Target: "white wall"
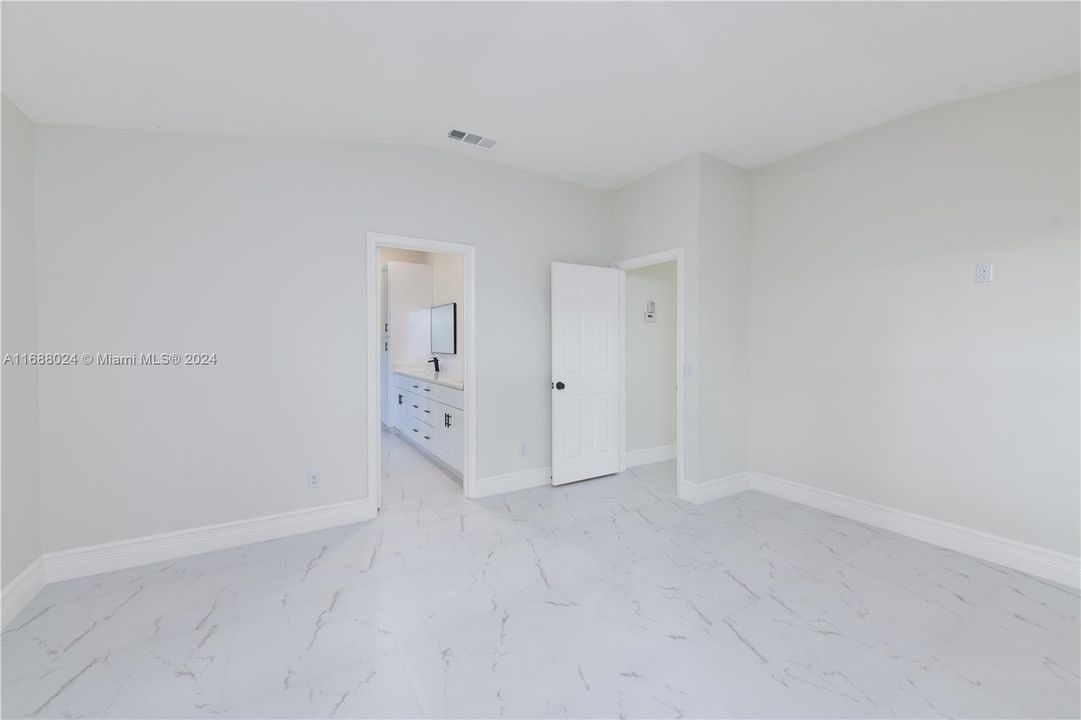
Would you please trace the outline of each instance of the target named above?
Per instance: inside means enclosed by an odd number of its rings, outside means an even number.
[[[464,256],[442,253],[428,253],[429,260],[433,268],[433,306],[456,302],[456,355],[439,354],[441,371],[449,377],[464,377],[465,344],[464,339],[465,325]]]
[[[389,261],[386,268],[387,298],[387,321],[389,325],[389,359],[391,372],[403,366],[412,369],[424,367],[431,354],[431,308],[433,304],[433,268],[423,257],[421,262]],[[388,393],[391,385],[387,384]]]
[[[609,263],[611,200],[603,193],[447,153],[411,146],[38,127],[39,342],[44,349],[114,352],[165,351],[218,352],[219,365],[206,368],[82,368],[46,371],[40,375],[44,547],[48,551],[355,499],[365,494],[365,232],[376,231],[476,245],[479,476],[546,467],[550,457],[549,262]],[[322,472],[322,490],[307,491],[304,478],[310,468]],[[514,424],[505,422],[505,407],[517,407]],[[517,456],[521,441],[529,442],[529,457]]]
[[[753,174],[751,465],[760,472],[1073,554],[1079,546],[1079,202],[1078,75],[932,109],[836,142]],[[994,262],[994,283],[974,284],[974,264]]]
[[[385,268],[389,262],[395,261],[422,264],[429,264],[429,253],[398,248],[386,247],[379,250],[379,262],[381,268]]]
[[[456,355],[440,354],[440,369],[450,377],[464,378],[465,346],[464,338],[465,326],[464,256],[445,253],[430,253],[394,248],[380,248],[380,263],[383,268],[391,261],[396,261],[428,265],[432,266],[433,282],[433,305],[456,303],[457,322],[456,326],[457,350]],[[431,357],[431,353],[426,353],[427,357]]]
[[[684,365],[691,367],[692,377],[684,376],[684,478],[691,483],[700,483],[748,471],[747,328],[750,174],[701,152],[616,190],[614,204],[614,238],[616,259],[627,259],[681,246],[685,250],[684,307]]]
[[[629,451],[674,446],[676,439],[676,409],[677,275],[675,261],[627,270],[625,277],[626,331],[626,446]],[[654,321],[647,322],[644,316],[648,301],[655,302]]]
[[[702,439],[699,472],[701,482],[747,472],[750,466],[748,443],[749,427],[749,342],[748,319],[749,306],[750,214],[750,173],[703,153],[700,157],[700,235],[698,259],[699,286],[698,409],[698,433]]]
[[[698,326],[698,259],[700,187],[700,156],[695,154],[614,191],[613,210],[613,252],[615,260],[626,260],[673,248],[683,248],[685,268],[684,287],[684,364],[697,370]],[[695,482],[698,477],[698,390],[696,377],[684,378],[683,437],[683,471],[686,481]]]
[[[34,208],[34,126],[20,110],[3,97],[1,122],[2,192],[2,255],[0,259],[2,291],[2,333],[0,353],[32,353],[38,350],[35,227]],[[6,585],[41,554],[41,513],[38,450],[38,369],[31,366],[4,365],[2,371],[2,449],[0,455],[2,526],[2,584]]]

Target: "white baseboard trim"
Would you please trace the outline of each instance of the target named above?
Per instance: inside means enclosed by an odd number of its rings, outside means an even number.
[[[626,467],[634,467],[642,465],[651,464],[671,460],[676,458],[676,449],[675,445],[669,445],[630,451],[625,451],[625,463]]]
[[[696,504],[702,504],[750,489],[750,473],[742,472],[725,477],[711,480],[703,483],[694,483],[684,482],[678,495],[683,499]]]
[[[479,478],[474,481],[470,497],[479,498],[551,484],[551,467],[544,467],[535,469]]]
[[[46,582],[50,583],[245,545],[368,520],[375,517],[375,508],[365,499],[200,527],[49,553],[43,556]]]
[[[43,558],[39,556],[5,586],[2,590],[2,609],[0,609],[0,626],[5,626],[22,611],[46,584],[46,576]]]
[[[2,590],[2,622],[4,626],[21,611],[46,584],[200,554],[364,521],[376,517],[375,507],[365,499],[264,516],[49,553],[43,554]]]
[[[2,625],[7,625],[47,583],[61,581],[364,521],[375,517],[376,511],[367,500],[360,500],[44,554],[22,571],[2,591]],[[1002,565],[1072,587],[1081,587],[1081,558],[923,516],[763,474],[745,472],[699,484],[684,483],[680,496],[697,505],[747,490],[760,491]],[[475,484],[473,497],[482,497],[550,484],[552,471],[548,467],[481,478]]]
[[[756,490],[890,531],[1073,587],[1081,587],[1081,558],[1057,551],[1029,544],[905,511],[763,474],[753,473],[750,478],[749,489]]]

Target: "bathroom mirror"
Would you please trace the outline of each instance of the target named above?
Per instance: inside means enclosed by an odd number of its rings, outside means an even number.
[[[431,308],[431,353],[456,354],[456,303],[450,303]]]

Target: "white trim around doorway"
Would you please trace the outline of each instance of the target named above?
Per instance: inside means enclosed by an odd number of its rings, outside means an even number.
[[[626,433],[626,384],[627,380],[626,365],[626,328],[627,324],[625,278],[625,271],[675,261],[677,271],[677,285],[676,289],[677,307],[676,392],[677,396],[676,421],[676,439],[675,450],[677,495],[682,498],[685,492],[684,465],[684,399],[685,385],[683,375],[684,357],[685,319],[684,296],[684,249],[677,248],[612,263],[612,267],[621,271],[619,287],[620,301],[620,313],[619,317],[621,378],[620,387],[620,471],[626,471],[629,459],[632,465],[638,460],[627,450]]]

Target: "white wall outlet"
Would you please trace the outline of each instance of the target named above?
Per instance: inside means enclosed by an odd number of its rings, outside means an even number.
[[[686,379],[694,379],[694,367],[691,365],[683,365],[683,377]]]
[[[519,450],[519,456],[523,458],[528,457],[528,446],[527,442],[523,441],[520,445]]]
[[[980,283],[987,283],[992,281],[993,275],[993,265],[989,262],[984,263],[977,263],[975,271],[975,282]]]
[[[321,478],[319,473],[312,473],[308,474],[307,482],[307,486],[309,490],[317,490],[321,488]]]

